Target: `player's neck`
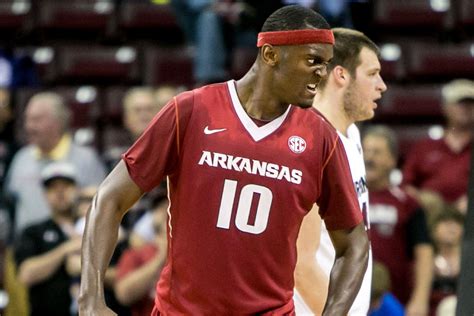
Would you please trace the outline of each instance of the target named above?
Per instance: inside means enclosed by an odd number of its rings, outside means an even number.
[[[270,121],[282,115],[287,109],[289,105],[280,104],[271,94],[265,92],[267,91],[271,91],[265,84],[264,78],[258,76],[251,70],[241,79],[236,82],[236,88],[238,97],[246,113],[252,118],[263,121]]]
[[[328,89],[323,89],[320,94],[319,92],[316,96],[313,103],[313,106],[320,111],[333,126],[341,133],[347,137],[347,131],[349,126],[354,123],[350,119],[345,112],[342,100],[342,96],[339,96],[337,92],[328,91]]]

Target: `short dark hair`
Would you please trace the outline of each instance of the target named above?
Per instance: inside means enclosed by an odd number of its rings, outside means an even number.
[[[323,29],[330,29],[330,26],[326,20],[321,15],[314,11],[314,10],[297,5],[289,5],[281,8],[272,13],[266,20],[261,29],[262,32],[279,31],[296,30],[312,28]]]
[[[351,76],[355,77],[357,67],[361,64],[360,55],[361,50],[365,47],[371,50],[379,57],[380,53],[379,47],[363,33],[352,29],[344,28],[332,28],[335,39],[335,44],[333,50],[333,58],[327,68],[328,73],[332,71],[337,66],[341,66],[348,70]],[[319,86],[324,87],[327,81],[327,77],[320,82]]]

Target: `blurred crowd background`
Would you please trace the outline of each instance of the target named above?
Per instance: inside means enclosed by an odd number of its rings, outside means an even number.
[[[385,204],[377,205],[373,210],[374,254],[378,262],[374,279],[374,311],[386,293],[392,293],[404,306],[410,299],[413,280],[400,290],[393,279],[403,268],[390,266],[390,260],[400,260],[409,269],[428,258],[433,267],[432,284],[427,300],[429,315],[451,315],[446,310],[453,309],[460,266],[461,241],[467,205],[467,188],[474,119],[474,0],[464,0],[137,0],[0,0],[0,315],[75,315],[80,271],[79,249],[85,214],[97,187],[125,151],[144,130],[155,114],[177,93],[206,84],[240,78],[249,68],[257,55],[256,36],[267,15],[283,5],[296,4],[312,7],[323,15],[333,27],[342,26],[361,30],[381,47],[382,75],[389,88],[378,103],[375,118],[361,126],[362,131],[376,127],[368,134],[387,143],[369,149],[390,149],[387,154],[394,164],[385,165],[371,157],[367,175],[388,174],[392,185],[401,185],[415,206],[389,213]],[[120,239],[106,282],[108,303],[121,315],[146,315],[152,305],[153,289],[165,256],[166,185],[145,196],[123,220]],[[422,209],[428,239],[414,236],[412,215],[418,208]],[[392,257],[376,253],[378,249],[394,249]],[[429,245],[430,251],[417,253],[417,244]],[[412,272],[407,272],[406,279],[412,278]]]

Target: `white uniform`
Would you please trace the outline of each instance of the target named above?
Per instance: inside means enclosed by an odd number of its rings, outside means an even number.
[[[354,184],[358,197],[360,207],[363,214],[367,231],[369,228],[369,200],[366,182],[366,175],[361,142],[360,133],[356,125],[352,124],[347,130],[348,138],[339,132],[338,133],[344,145],[346,153],[349,163]],[[368,266],[361,288],[349,312],[349,316],[366,316],[368,312],[370,301],[372,270],[372,251],[370,250]],[[321,236],[320,245],[316,254],[317,261],[325,273],[329,277],[335,258],[335,252],[327,230],[323,222],[321,230]],[[294,299],[296,315],[301,316],[314,315],[305,303],[303,299],[295,289]]]

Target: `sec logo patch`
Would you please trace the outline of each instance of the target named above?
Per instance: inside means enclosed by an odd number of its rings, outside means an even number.
[[[288,140],[288,145],[291,151],[297,154],[299,154],[305,151],[306,147],[306,141],[302,138],[298,136],[291,136]]]

